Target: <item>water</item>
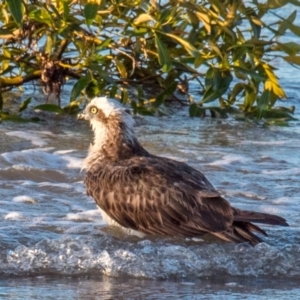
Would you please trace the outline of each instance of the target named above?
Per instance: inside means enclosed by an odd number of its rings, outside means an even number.
[[[93,200],[85,194],[81,164],[93,135],[87,123],[78,123],[75,117],[64,117],[41,113],[42,122],[21,124],[1,123],[0,131],[0,299],[7,299],[166,299],[171,298],[194,299],[298,299],[300,291],[299,177],[300,171],[300,121],[293,121],[286,127],[268,127],[250,122],[236,121],[232,118],[220,120],[214,119],[190,119],[186,110],[167,117],[157,118],[137,118],[137,134],[144,147],[153,153],[183,161],[202,171],[219,191],[235,206],[239,208],[277,214],[287,219],[291,227],[261,226],[269,233],[264,242],[254,247],[243,244],[236,245],[208,239],[192,240],[148,238],[141,239],[127,236],[117,229],[106,226]],[[285,72],[279,76],[288,96],[288,102],[281,105],[296,105],[296,117],[300,118],[299,92],[295,78],[296,70],[281,62],[278,67]],[[67,94],[62,101],[69,99]]]
[[[0,296],[15,299],[41,297],[52,299],[81,298],[84,293],[88,300],[100,295],[102,299],[132,298],[151,299],[179,296],[187,299],[231,297],[246,297],[250,293],[261,297],[295,295],[299,294],[300,270],[299,201],[300,121],[291,122],[289,127],[266,127],[249,122],[242,122],[231,119],[189,119],[186,111],[162,118],[137,118],[136,132],[143,145],[152,153],[184,161],[203,172],[220,192],[236,207],[281,215],[288,220],[290,227],[261,226],[269,233],[264,242],[253,248],[245,244],[234,245],[205,239],[196,241],[190,240],[128,237],[117,229],[108,227],[102,219],[93,200],[85,194],[81,164],[93,135],[87,123],[78,123],[75,117],[62,118],[54,115],[43,115],[45,122],[21,124],[3,123],[0,129],[0,212],[1,216],[0,275]]]

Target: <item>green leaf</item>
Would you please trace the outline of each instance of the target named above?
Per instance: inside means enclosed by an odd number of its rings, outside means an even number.
[[[47,10],[43,8],[42,9],[38,9],[34,10],[29,13],[29,18],[48,25],[50,27],[52,27],[52,21],[53,21],[51,16]]]
[[[62,1],[63,3],[63,16],[64,20],[67,20],[68,16],[69,16],[70,12],[69,4],[67,0]]]
[[[190,117],[198,117],[202,116],[204,112],[202,107],[201,109],[196,103],[192,103],[189,108],[189,113]]]
[[[250,112],[252,109],[256,99],[257,95],[251,88],[245,88],[245,92],[244,105],[244,111],[246,112]]]
[[[7,113],[4,113],[0,111],[0,123],[2,120],[6,121],[10,121],[18,123],[19,123],[37,122],[41,120],[37,117],[29,118],[30,119],[24,118],[23,118],[19,115],[11,115]]]
[[[168,72],[170,71],[172,67],[172,63],[171,59],[169,55],[169,51],[164,44],[160,39],[156,33],[155,36],[155,43],[158,53],[158,58],[159,62],[162,67],[163,72]]]
[[[270,101],[271,95],[271,91],[267,90],[264,90],[260,97],[257,100],[257,104],[259,111],[259,118],[263,117],[262,116],[262,111],[267,109]]]
[[[259,39],[261,31],[261,26],[260,26],[256,23],[251,20],[250,19],[250,24],[252,29],[254,38]]]
[[[296,9],[295,11],[293,11],[291,15],[287,18],[283,19],[283,20],[280,24],[278,28],[278,31],[280,35],[284,35],[287,29],[289,29],[290,26],[294,21],[296,17],[297,13]]]
[[[213,101],[217,99],[223,95],[228,89],[233,78],[232,77],[231,73],[227,70],[220,71],[219,69],[214,68],[213,75],[211,78],[209,78],[207,82],[211,82],[211,84],[204,94],[203,99],[202,97],[201,103],[205,103]]]
[[[177,87],[177,82],[173,82],[173,83],[157,96],[153,105],[157,107],[161,105],[167,97],[172,95],[175,91]]]
[[[87,3],[84,8],[84,14],[86,21],[87,25],[90,26],[95,18],[96,17],[99,6],[97,3]]]
[[[180,43],[189,54],[194,57],[198,57],[199,53],[199,51],[190,43],[184,39],[177,36],[173,34],[167,33],[162,33],[170,37]]]
[[[250,77],[255,79],[259,81],[264,81],[266,78],[258,73],[259,72],[248,69],[242,68],[243,67],[232,66],[233,69],[238,72],[247,76],[251,76]]]
[[[300,26],[297,26],[293,24],[290,24],[289,28],[293,33],[299,37],[300,37]]]
[[[127,71],[123,63],[115,57],[115,59],[114,59],[118,70],[122,78],[127,78]]]
[[[123,90],[122,88],[121,95],[121,103],[124,104],[128,103],[129,96],[128,94],[128,90],[124,88]]]
[[[284,6],[288,4],[292,4],[299,7],[300,5],[299,0],[268,0],[267,3],[267,8],[270,8],[274,9]]]
[[[3,107],[3,100],[2,93],[0,93],[0,113],[2,111]]]
[[[65,113],[73,115],[78,113],[80,111],[79,104],[77,101],[73,101],[68,105],[64,107],[63,106],[63,110]]]
[[[65,111],[57,105],[55,104],[43,104],[41,105],[35,106],[34,108],[35,110],[39,110],[51,112],[58,113],[62,113]]]
[[[283,59],[290,63],[300,65],[300,56],[283,56]]]
[[[45,46],[44,47],[45,53],[52,55],[51,54],[51,52],[53,48],[53,40],[51,35],[47,35],[46,40]]]
[[[274,121],[293,120],[297,120],[291,114],[291,112],[289,112],[283,109],[279,108],[274,108],[276,109],[267,109],[262,111],[261,116],[264,118],[269,119],[273,119]]]
[[[109,97],[111,98],[115,98],[117,94],[118,90],[118,86],[115,84],[113,84],[109,92]]]
[[[19,112],[21,112],[25,110],[27,108],[31,101],[31,97],[28,98],[24,101],[22,103],[19,109]]]
[[[277,42],[277,44],[274,48],[274,50],[278,50],[283,51],[288,54],[288,55],[293,56],[300,52],[300,44],[293,42],[281,43]]]
[[[89,98],[92,98],[99,95],[101,93],[101,89],[99,85],[99,83],[96,79],[92,79],[90,83],[88,85],[85,90],[86,93]],[[73,103],[72,101],[71,103]]]
[[[85,88],[89,85],[92,80],[90,74],[86,74],[88,75],[82,77],[75,83],[71,92],[70,101],[71,102],[76,99]]]
[[[244,84],[242,83],[237,83],[233,88],[230,94],[229,101],[230,103],[234,103],[236,99],[237,95],[239,95],[244,89]]]
[[[20,28],[22,25],[23,13],[22,0],[6,0],[7,3],[9,7],[11,13],[15,21],[18,25]]]

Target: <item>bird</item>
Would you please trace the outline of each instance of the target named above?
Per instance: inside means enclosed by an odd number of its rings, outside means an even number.
[[[78,120],[88,120],[94,132],[94,141],[90,145],[87,156],[82,164],[85,171],[85,183],[87,195],[94,199],[102,214],[102,218],[112,225],[118,226],[131,234],[136,234],[141,237],[150,235],[166,237],[197,238],[207,234],[212,235],[226,242],[242,243],[246,242],[253,246],[263,241],[259,235],[268,235],[263,229],[253,223],[288,226],[285,219],[276,215],[239,209],[234,207],[218,192],[204,175],[199,171],[185,163],[168,158],[154,155],[148,152],[139,142],[134,132],[134,119],[130,110],[115,99],[104,97],[96,97],[89,102],[82,112],[78,114]]]

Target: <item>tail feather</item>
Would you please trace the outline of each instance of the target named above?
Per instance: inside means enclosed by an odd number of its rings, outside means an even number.
[[[258,231],[263,234],[266,235],[266,233],[261,229],[257,230],[258,227],[250,223],[241,222],[235,223],[234,221],[233,227],[226,231],[222,232],[217,232],[211,233],[214,235],[225,241],[229,242],[240,243],[247,242],[254,246],[259,243],[263,241],[262,239],[253,233],[252,234],[252,230],[254,231]]]
[[[267,236],[267,233],[262,229],[256,225],[255,225],[250,222],[255,222],[265,224],[285,226],[289,226],[285,219],[281,217],[274,215],[249,211],[245,211],[234,209],[234,220],[231,228],[226,231],[213,233],[212,234],[226,241],[235,242],[235,243],[248,242],[253,246],[263,241],[262,239],[252,232],[257,232],[263,235]]]
[[[249,222],[260,223],[273,225],[288,226],[289,226],[284,218],[275,215],[264,213],[250,211],[234,209],[234,221]]]

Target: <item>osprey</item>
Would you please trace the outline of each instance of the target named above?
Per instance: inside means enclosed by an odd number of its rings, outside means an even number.
[[[115,100],[104,97],[97,97],[92,100],[77,118],[89,121],[94,131],[94,143],[90,146],[88,155],[84,162],[84,166],[86,170],[85,183],[88,195],[92,196],[99,207],[101,211],[103,218],[113,224],[118,225],[130,231],[154,235],[184,237],[198,237],[204,234],[209,233],[223,240],[230,242],[248,242],[253,245],[263,241],[253,233],[254,231],[266,235],[265,231],[252,223],[260,223],[287,226],[286,220],[278,216],[264,213],[240,210],[231,206],[215,189],[202,173],[184,163],[163,157],[155,156],[146,151],[138,141],[133,131],[134,121],[129,111]]]

